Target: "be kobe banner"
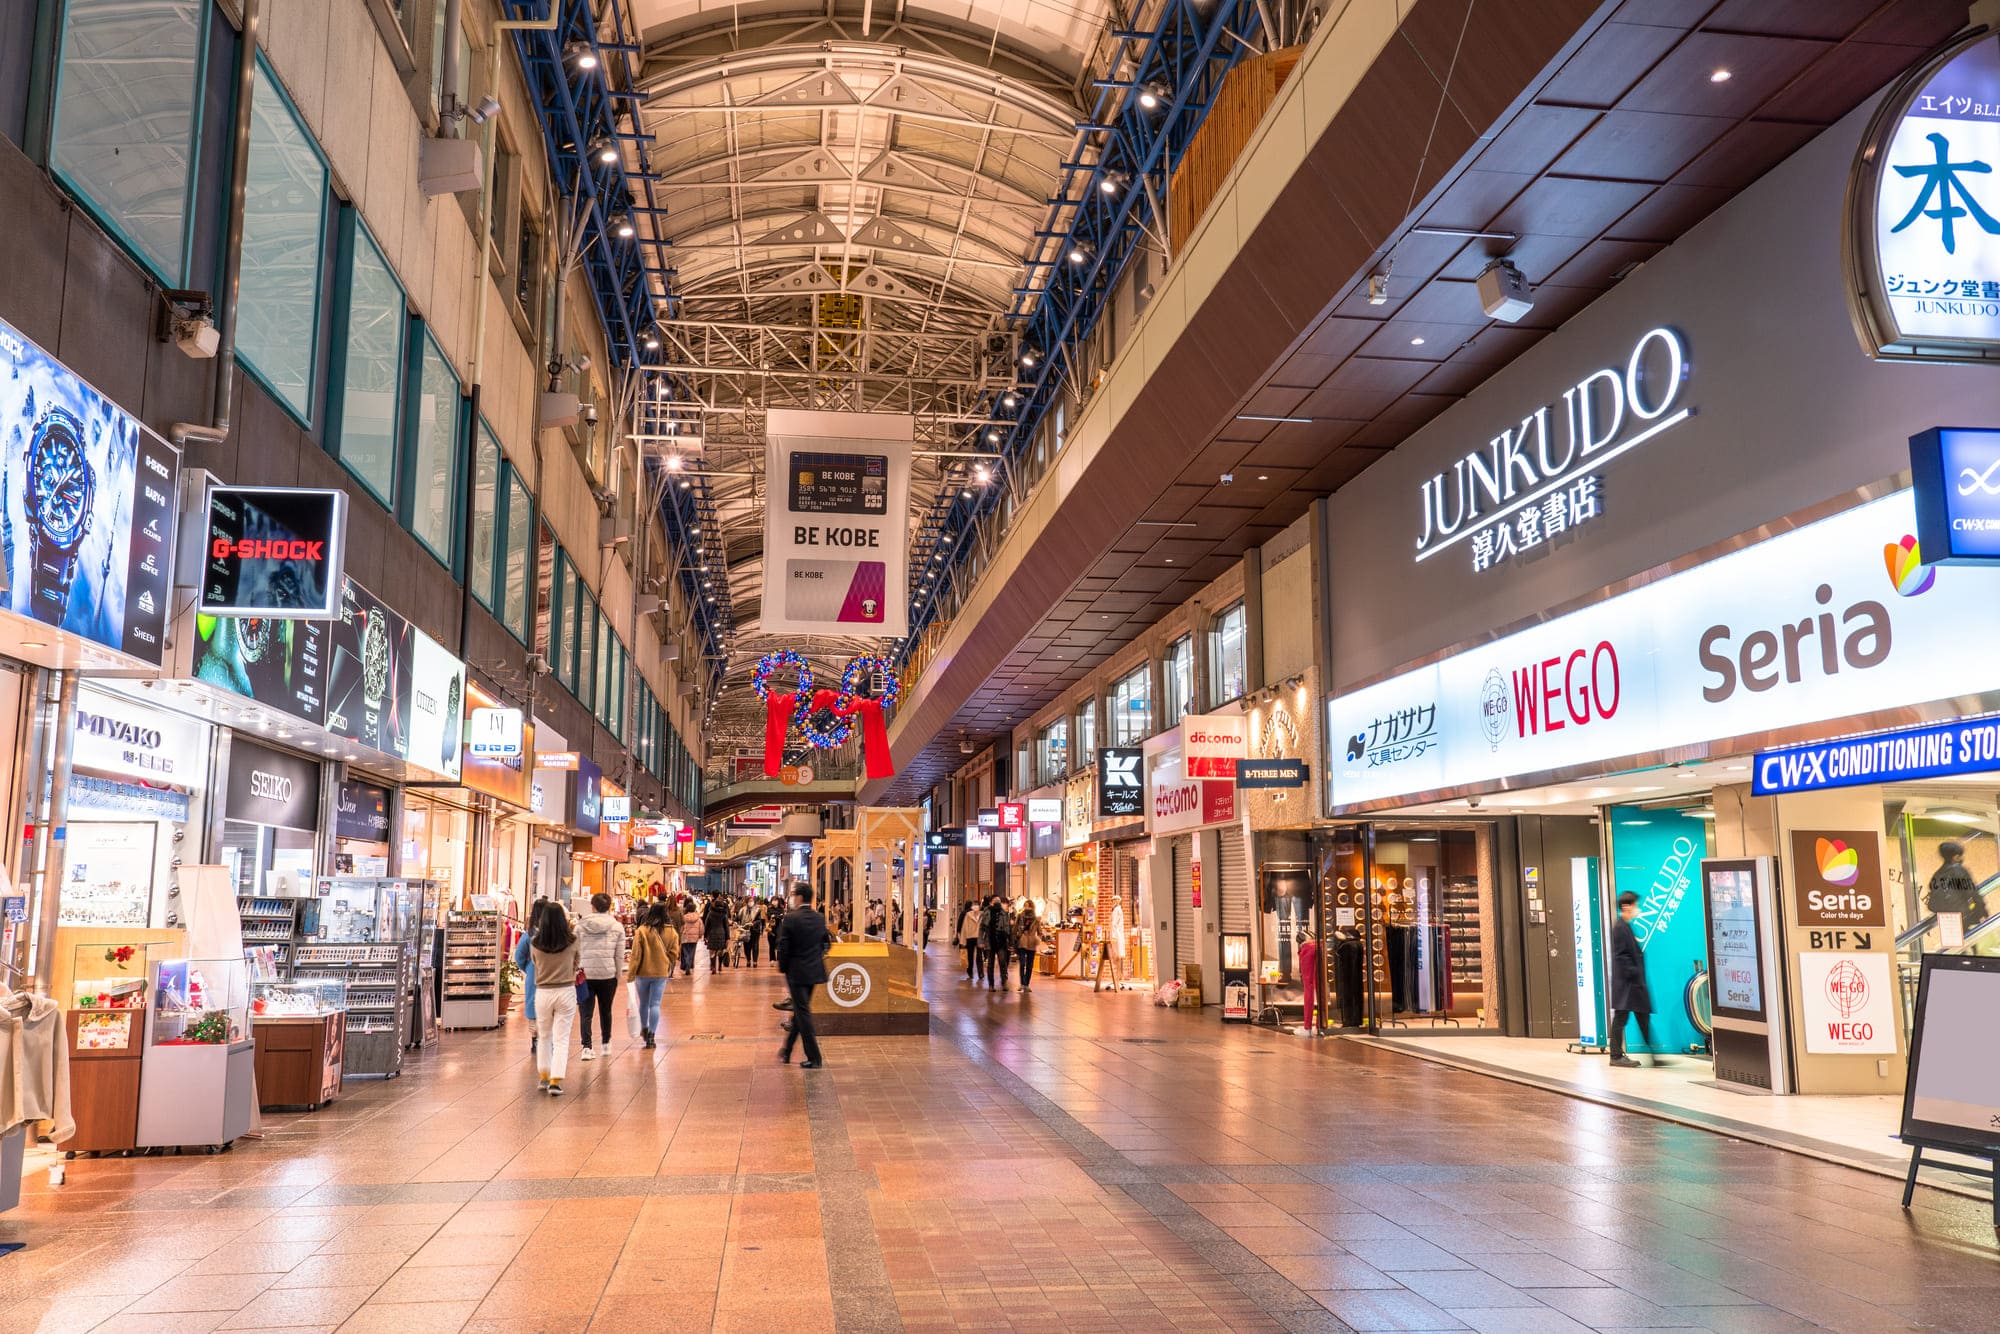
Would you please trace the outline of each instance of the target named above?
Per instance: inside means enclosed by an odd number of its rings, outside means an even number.
[[[899,638],[907,633],[908,492],[915,418],[901,414],[874,414],[772,409],[767,414],[766,593],[761,621],[766,632]]]

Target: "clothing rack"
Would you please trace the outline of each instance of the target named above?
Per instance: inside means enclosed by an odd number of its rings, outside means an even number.
[[[28,1127],[24,1125],[0,1137],[0,1212],[5,1212],[19,1206]],[[32,976],[4,959],[0,959],[0,970],[12,978],[32,983]],[[0,1257],[24,1249],[25,1242],[0,1242]],[[7,990],[4,981],[0,981],[0,995]]]

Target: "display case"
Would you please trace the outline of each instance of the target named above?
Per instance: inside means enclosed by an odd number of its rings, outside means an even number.
[[[314,1111],[340,1093],[344,1057],[348,980],[343,977],[324,977],[286,982],[264,981],[250,985],[258,1096],[264,1109],[295,1108]]]
[[[500,1023],[500,975],[505,961],[501,915],[495,910],[449,912],[446,922],[444,943],[443,996],[439,1019],[444,1028],[494,1028]]]
[[[343,1069],[347,1076],[393,1077],[401,1072],[403,1050],[415,1032],[414,1015],[420,972],[417,951],[425,882],[373,877],[323,877],[319,882],[317,928],[312,936],[302,937],[293,952],[292,981],[338,980],[345,983]]]
[[[136,940],[72,945],[69,951],[65,1023],[70,1063],[71,1099],[77,1128],[74,1136],[56,1146],[70,1154],[126,1151],[136,1147],[150,957],[156,943]]]
[[[141,1072],[137,1143],[139,1147],[208,1146],[212,1152],[226,1147],[250,1128],[255,1046],[251,1036],[248,972],[244,959],[150,959],[145,1026],[146,1047]]]
[[[237,903],[243,941],[247,951],[253,948],[269,946],[275,961],[281,968],[289,967],[294,937],[296,933],[299,899],[239,895]]]

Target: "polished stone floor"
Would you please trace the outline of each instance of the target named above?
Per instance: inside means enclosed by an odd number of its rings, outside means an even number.
[[[394,1082],[359,1082],[319,1114],[267,1117],[266,1135],[225,1155],[75,1161],[60,1189],[37,1171],[19,1210],[0,1216],[0,1238],[28,1244],[0,1261],[0,1331],[568,1331],[597,1330],[1483,1330],[1681,1329],[1738,1332],[2000,1329],[2000,1260],[1983,1203],[1925,1190],[1905,1215],[1894,1182],[1803,1157],[1342,1041],[1308,1043],[1043,978],[1030,994],[989,994],[961,983],[940,952],[928,981],[936,1009],[931,1038],[828,1040],[828,1069],[810,1074],[774,1061],[773,971],[671,982],[660,1049],[636,1050],[618,1029],[612,1057],[573,1067],[572,1091],[559,1101],[536,1094],[524,1029],[450,1035]]]

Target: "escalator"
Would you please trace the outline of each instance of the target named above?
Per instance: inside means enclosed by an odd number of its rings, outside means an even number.
[[[1963,929],[1961,944],[1945,947],[1936,914],[1927,914],[1896,937],[1896,954],[1906,1031],[1914,1019],[1914,1009],[1922,956],[1927,953],[1991,956],[2000,955],[2000,874],[1976,886],[1976,893],[1985,910],[1984,917]]]

